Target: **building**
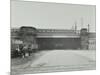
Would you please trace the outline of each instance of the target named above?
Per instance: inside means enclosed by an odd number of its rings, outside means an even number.
[[[89,33],[89,50],[96,50],[96,33]]]

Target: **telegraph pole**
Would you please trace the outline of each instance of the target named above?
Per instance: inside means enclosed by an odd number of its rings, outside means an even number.
[[[88,23],[88,51],[89,49],[89,33],[90,29],[89,31],[90,25]]]
[[[77,31],[77,21],[75,21],[75,34]]]
[[[88,24],[88,34],[90,30],[89,29],[90,29],[90,25]]]
[[[84,20],[83,22],[83,17],[81,17],[81,28],[83,28],[83,24]]]

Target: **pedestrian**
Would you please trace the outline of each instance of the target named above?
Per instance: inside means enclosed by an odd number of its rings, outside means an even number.
[[[28,48],[28,52],[29,56],[30,56],[32,52],[31,47],[31,45],[29,45]]]
[[[25,45],[22,50],[22,56],[24,59],[26,54],[27,48]]]
[[[15,52],[15,57],[18,57],[18,47],[16,47]]]

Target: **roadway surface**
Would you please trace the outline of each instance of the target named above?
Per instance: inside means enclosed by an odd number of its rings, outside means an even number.
[[[95,51],[89,51],[83,50],[85,51],[81,51],[77,50],[79,51],[71,50],[53,50],[49,51],[44,51],[44,54],[42,51],[42,55],[34,61],[34,59],[32,59],[29,63],[28,61],[27,66],[25,65],[24,67],[20,67],[16,69],[16,68],[14,69],[13,67],[12,72],[13,74],[18,73],[22,73],[20,74],[26,73],[30,73],[45,72],[50,72],[57,71],[55,72],[60,71],[69,71],[84,70],[88,70],[95,69]]]

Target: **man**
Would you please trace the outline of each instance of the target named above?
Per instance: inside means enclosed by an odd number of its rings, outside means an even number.
[[[32,52],[31,45],[29,45],[28,48],[28,52],[29,56],[30,56]]]

